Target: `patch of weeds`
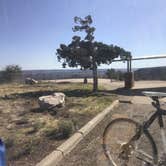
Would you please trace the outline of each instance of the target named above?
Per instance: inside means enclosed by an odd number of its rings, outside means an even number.
[[[21,125],[28,124],[28,119],[24,118],[19,118],[15,120],[14,121],[16,125]]]
[[[38,131],[37,127],[32,127],[34,126],[28,128],[24,128],[22,132],[28,135],[31,134],[32,134]]]
[[[69,113],[68,108],[64,108],[64,109],[59,111],[55,114],[58,119],[58,117],[69,118],[70,114],[70,111]],[[52,113],[51,115],[53,115]]]
[[[79,129],[78,125],[79,123],[79,119],[75,117],[75,119],[73,116],[72,120],[74,128],[74,130],[78,130]]]
[[[60,132],[62,137],[60,137],[64,139],[69,137],[73,131],[73,122],[70,120],[62,120],[58,121],[58,126],[59,134]]]
[[[43,127],[46,123],[43,118],[43,122],[41,119],[41,121],[39,120],[34,123],[33,126],[35,128],[38,130]]]
[[[27,111],[20,111],[22,112],[18,113],[18,117],[19,115],[20,117],[25,115],[29,112]]]
[[[24,133],[27,135],[33,134],[39,131],[41,127],[42,128],[44,125],[45,124],[39,121],[35,122],[33,122],[30,127],[26,128],[23,128],[22,131]]]
[[[100,97],[99,102],[102,103],[107,103],[112,102],[113,99],[112,96],[102,96],[104,97]]]
[[[14,140],[13,139],[8,137],[8,139],[7,137],[4,141],[6,148],[11,148],[14,144]]]
[[[58,127],[56,128],[50,127],[45,130],[45,135],[51,139],[65,139],[69,137],[73,131],[74,126],[72,121],[70,120],[62,120],[58,121]]]
[[[46,137],[49,137],[51,139],[58,139],[60,135],[60,134],[57,128],[50,127],[50,128],[45,129],[45,132],[44,130]]]
[[[24,142],[21,146],[19,144],[19,147],[15,148],[13,153],[12,154],[10,158],[13,160],[17,160],[22,157],[30,154],[34,152],[36,146],[39,145],[40,141],[39,140],[35,138],[34,140],[34,138],[32,139],[28,142]]]
[[[17,151],[16,151],[12,154],[11,159],[16,160],[17,160],[21,157],[27,155],[29,155],[31,151],[31,146],[27,144],[22,147],[23,148],[17,149]]]
[[[74,108],[82,108],[86,106],[86,103],[79,103],[79,100],[77,104],[77,102],[73,103],[75,102],[69,102],[71,103],[67,104],[67,108],[69,109]]]

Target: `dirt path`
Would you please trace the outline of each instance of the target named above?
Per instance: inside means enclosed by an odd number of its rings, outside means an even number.
[[[152,107],[148,102],[150,101],[146,100],[145,104],[136,103],[132,104],[121,103],[119,107],[112,112],[111,113],[108,117],[98,125],[75,149],[68,155],[65,158],[59,165],[60,166],[65,166],[63,165],[70,166],[108,166],[108,163],[103,153],[102,147],[101,145],[102,141],[102,137],[103,131],[105,127],[112,119],[120,116],[131,117],[131,118],[141,122],[142,121],[150,114],[152,113],[154,109]],[[156,122],[151,126],[150,130],[151,132],[154,136],[155,140],[161,149],[161,142],[159,134],[159,127],[158,129],[157,124]],[[144,149],[148,148],[149,146],[145,144]],[[134,166],[139,166],[136,162]]]

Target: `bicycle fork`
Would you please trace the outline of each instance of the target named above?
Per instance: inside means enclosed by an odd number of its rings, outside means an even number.
[[[158,123],[159,121],[160,131],[161,137],[163,145],[163,151],[164,151],[161,157],[160,158],[159,162],[159,166],[163,166],[166,165],[166,135],[164,129],[164,125],[163,121],[162,114],[160,114],[158,120],[159,120]]]
[[[166,155],[166,137],[164,129],[164,125],[162,115],[160,115],[158,121],[159,119],[160,132],[163,145],[163,150]]]
[[[163,146],[164,153],[166,154],[166,137],[165,132],[163,127],[159,130],[161,130],[161,135]]]

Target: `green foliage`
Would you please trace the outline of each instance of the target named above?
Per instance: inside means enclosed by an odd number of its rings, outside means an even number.
[[[63,139],[68,138],[73,131],[73,129],[74,125],[72,121],[68,120],[61,120],[59,121],[58,122],[58,128],[49,127],[46,131],[45,129],[45,135],[51,139]]]
[[[119,71],[117,71],[117,79],[121,81],[125,80],[124,79],[124,74],[126,73]]]
[[[59,134],[59,132],[57,128],[50,127],[48,128],[43,132],[45,132],[45,136],[51,138],[49,139],[54,139],[58,138]]]
[[[131,58],[131,53],[118,46],[105,44],[101,42],[94,41],[94,34],[95,28],[91,26],[92,22],[93,22],[91,16],[89,15],[83,19],[79,17],[74,17],[74,21],[76,25],[72,28],[74,32],[80,31],[80,32],[84,31],[86,35],[82,40],[80,36],[73,36],[71,43],[67,45],[65,44],[60,44],[60,46],[57,50],[56,54],[57,54],[58,61],[62,62],[62,67],[66,67],[67,64],[70,67],[79,67],[82,69],[89,69],[93,70],[93,75],[94,81],[96,84],[97,86],[97,80],[96,83],[94,78],[97,78],[97,66],[99,66],[102,64],[111,64],[113,60],[114,59],[119,57],[124,60]]]
[[[111,79],[116,79],[116,73],[115,69],[108,69],[106,72],[106,76]]]
[[[9,148],[13,146],[14,144],[14,140],[13,139],[8,137],[9,138],[7,138],[4,140],[6,148]]]
[[[73,130],[73,122],[69,120],[60,120],[58,123],[59,131],[61,134],[63,139],[64,138],[68,138],[72,132]]]
[[[4,71],[8,73],[20,73],[22,70],[20,66],[18,65],[8,65],[6,66]]]
[[[2,72],[2,79],[6,82],[11,82],[16,80],[21,76],[22,70],[20,66],[18,65],[7,65],[3,71]]]
[[[83,69],[93,69],[94,65],[93,61],[95,61],[96,66],[98,66],[102,64],[108,64],[112,63],[112,60],[119,57],[120,56],[124,60],[131,56],[130,52],[125,51],[124,49],[119,47],[115,45],[108,45],[101,42],[93,41],[94,39],[94,34],[95,28],[90,26],[92,24],[92,20],[91,16],[88,16],[83,19],[79,17],[75,17],[74,20],[76,24],[80,24],[73,27],[73,32],[80,31],[85,31],[86,35],[82,41],[80,36],[73,36],[71,43],[67,45],[63,44],[60,44],[60,48],[57,49],[57,57],[60,62],[61,60],[64,68],[67,64],[70,67],[76,67],[80,66],[82,70]]]
[[[124,73],[120,71],[116,71],[115,69],[108,69],[106,73],[106,76],[112,80],[113,79],[120,80],[120,81],[124,80]]]

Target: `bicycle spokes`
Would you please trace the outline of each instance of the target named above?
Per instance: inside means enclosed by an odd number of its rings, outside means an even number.
[[[103,146],[106,155],[112,166],[142,166],[143,162],[148,164],[148,166],[150,166],[150,164],[154,163],[153,157],[153,152],[150,139],[148,136],[143,133],[142,132],[142,137],[139,136],[140,130],[138,130],[139,125],[134,121],[130,119],[122,118],[114,120],[113,120],[106,128],[104,132],[103,139],[103,144],[106,146]],[[146,147],[145,152],[141,151],[145,147]]]

